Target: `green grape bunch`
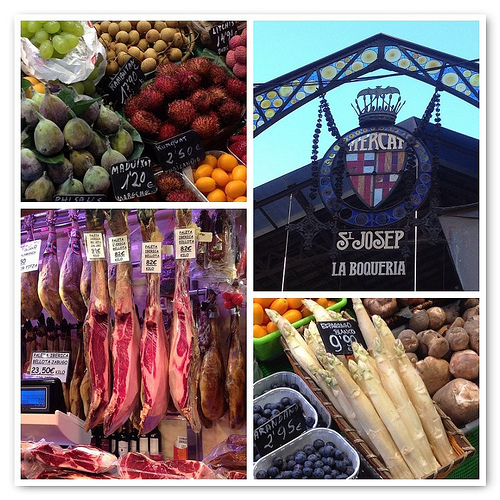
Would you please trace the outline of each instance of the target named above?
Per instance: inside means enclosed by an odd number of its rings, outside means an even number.
[[[35,21],[21,21],[21,36],[27,38],[38,48],[40,55],[43,59],[62,58],[71,50],[77,46],[79,42],[79,37],[83,36],[84,32],[83,24],[79,21]]]

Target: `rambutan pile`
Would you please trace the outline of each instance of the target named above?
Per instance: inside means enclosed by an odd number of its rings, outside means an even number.
[[[165,201],[170,202],[194,202],[198,201],[195,195],[189,190],[186,188],[179,190],[170,192],[166,197]]]
[[[192,129],[199,135],[201,140],[208,140],[218,133],[222,128],[234,126],[240,122],[246,101],[246,83],[228,72],[225,68],[202,56],[195,56],[182,63],[163,62],[157,67],[154,78],[146,83],[137,94],[128,99],[123,108],[125,116],[133,127],[141,134],[145,134],[148,139],[162,141]],[[234,47],[233,51],[236,57],[236,49],[244,46],[246,34],[241,33],[233,43]],[[239,53],[243,52],[240,48]]]
[[[174,172],[162,172],[156,176],[156,183],[158,190],[159,194],[163,197],[167,197],[170,192],[178,191],[184,189],[184,183],[181,174]]]

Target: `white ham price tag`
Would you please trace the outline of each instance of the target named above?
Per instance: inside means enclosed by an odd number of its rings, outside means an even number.
[[[161,256],[162,242],[143,242],[142,245],[141,272],[144,273],[161,273],[162,264]]]
[[[38,270],[39,262],[39,257],[41,245],[41,240],[35,240],[24,243],[21,247],[21,256],[20,260],[21,268],[21,273],[27,272],[34,271]]]
[[[95,260],[100,259],[105,259],[105,253],[103,233],[97,233],[84,233],[84,239],[86,254],[87,261]]]
[[[191,259],[195,258],[196,254],[195,243],[196,243],[195,232],[195,228],[181,228],[179,229],[175,229],[175,255],[176,259]]]
[[[67,374],[70,357],[70,352],[59,352],[33,351],[30,368],[30,375],[36,378],[44,378],[51,377],[60,379],[62,383],[66,383]]]
[[[127,235],[122,235],[108,238],[109,245],[110,259],[111,264],[115,264],[122,263],[130,261],[129,250],[129,240]]]

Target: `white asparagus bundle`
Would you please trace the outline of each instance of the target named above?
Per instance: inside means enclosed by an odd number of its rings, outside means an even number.
[[[383,387],[391,399],[398,412],[414,440],[417,447],[421,452],[429,465],[429,474],[441,467],[434,456],[418,414],[415,409],[409,397],[405,387],[397,371],[389,361],[384,347],[379,339],[375,339],[373,346],[374,352],[374,359],[379,379]]]
[[[368,435],[371,441],[387,467],[392,476],[399,479],[410,478],[414,477],[385,425],[375,409],[372,403],[351,376],[348,370],[336,356],[331,356],[331,363],[333,374],[338,382],[344,393],[349,399],[358,419]]]
[[[394,346],[395,337],[385,321],[385,320],[378,315],[372,315],[372,321],[377,332],[381,343],[384,347],[388,361],[392,364],[396,371],[397,369],[397,365],[396,354]]]
[[[410,432],[386,391],[380,383],[372,374],[367,364],[362,361],[356,362],[349,360],[349,369],[354,379],[369,398],[381,419],[387,428],[405,461],[415,477],[422,477],[433,471],[418,448],[413,445]]]
[[[355,361],[357,362],[361,360],[369,366],[371,371],[373,375],[380,380],[380,376],[378,372],[377,364],[375,360],[365,348],[361,344],[357,342],[352,342],[352,348]]]
[[[372,348],[373,340],[379,336],[379,335],[362,301],[362,299],[358,298],[353,298],[352,300],[354,312],[361,332],[366,343],[369,352],[372,353]]]
[[[409,359],[405,351],[401,340],[396,339],[394,343],[399,375],[406,388],[409,397],[420,418],[421,422],[434,455],[443,467],[455,460],[456,456],[447,436],[443,423],[421,377],[414,366]]]

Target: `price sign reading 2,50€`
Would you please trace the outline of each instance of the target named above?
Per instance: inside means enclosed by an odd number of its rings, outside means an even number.
[[[317,324],[318,329],[327,351],[336,355],[348,355],[353,354],[352,343],[356,342],[366,347],[364,340],[360,331],[358,323],[355,321],[318,321]]]

